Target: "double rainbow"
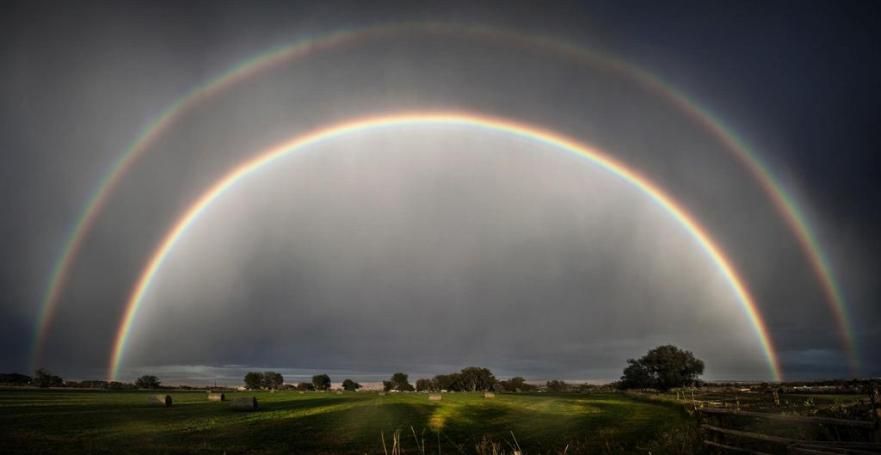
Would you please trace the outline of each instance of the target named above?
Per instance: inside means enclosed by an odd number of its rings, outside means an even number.
[[[839,335],[853,372],[858,372],[859,356],[853,340],[842,291],[835,281],[830,265],[799,206],[750,148],[708,111],[656,76],[636,66],[610,56],[553,39],[526,35],[518,32],[481,26],[465,26],[430,23],[404,23],[341,31],[299,41],[292,44],[275,48],[245,60],[174,101],[151,123],[145,126],[135,140],[113,164],[101,180],[66,237],[60,255],[55,261],[40,305],[31,359],[34,366],[38,362],[62,292],[82,245],[114,190],[133,166],[165,132],[194,108],[238,83],[285,64],[293,63],[330,49],[409,33],[435,35],[489,41],[519,47],[539,53],[546,53],[603,70],[631,80],[670,102],[716,137],[744,166],[761,186],[796,237],[820,284],[837,326]]]

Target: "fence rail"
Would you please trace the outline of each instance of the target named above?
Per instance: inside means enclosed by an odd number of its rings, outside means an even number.
[[[859,455],[866,454],[876,455],[881,453],[881,444],[871,443],[836,441],[820,441],[795,439],[739,430],[735,430],[707,424],[700,426],[705,432],[733,437],[739,440],[745,439],[773,445],[786,449],[788,453],[797,454],[844,454]],[[755,455],[771,455],[767,452],[738,446],[709,439],[704,439],[704,445],[737,453],[747,453]]]
[[[739,410],[741,411],[727,409],[715,408],[698,408],[696,412],[718,415],[744,416],[775,420],[782,420],[796,423],[815,424],[820,424],[860,428],[870,430],[875,429],[875,422],[869,421],[823,417],[803,416],[758,412]]]
[[[725,453],[741,453],[755,455],[769,455],[779,453],[813,455],[830,455],[837,454],[860,455],[881,455],[881,402],[877,386],[872,384],[869,391],[873,421],[826,417],[806,416],[742,410],[736,398],[736,408],[705,407],[692,397],[692,404],[695,414],[702,420],[701,428],[704,433],[703,441],[705,446]],[[847,428],[863,433],[871,442],[864,442],[833,440],[818,440],[798,439],[720,426],[728,424],[737,425],[725,417],[742,417],[834,429],[835,439],[840,439],[839,430]]]

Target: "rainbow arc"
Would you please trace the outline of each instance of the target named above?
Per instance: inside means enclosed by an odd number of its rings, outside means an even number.
[[[728,283],[744,310],[756,333],[765,354],[771,376],[776,382],[782,378],[781,369],[768,331],[754,300],[744,282],[720,247],[690,213],[654,183],[631,168],[596,149],[550,131],[505,119],[455,112],[417,112],[352,120],[301,135],[261,153],[231,170],[209,188],[183,212],[155,249],[132,290],[116,335],[108,370],[108,380],[115,380],[123,360],[130,333],[146,294],[166,259],[187,231],[212,204],[258,170],[317,144],[358,132],[423,125],[452,125],[476,128],[507,134],[544,144],[585,159],[637,188],[679,223],[702,249]]]

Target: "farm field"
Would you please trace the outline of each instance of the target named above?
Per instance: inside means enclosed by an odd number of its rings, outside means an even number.
[[[622,394],[503,394],[487,399],[478,393],[444,393],[442,401],[431,401],[423,393],[399,393],[384,395],[368,392],[338,394],[318,392],[228,393],[228,397],[257,396],[261,409],[255,412],[239,412],[232,410],[227,402],[208,402],[205,392],[170,392],[175,404],[168,409],[150,402],[150,392],[31,390],[0,390],[0,453],[87,453],[118,451],[146,453],[280,453],[303,452],[334,453],[383,453],[383,437],[390,454],[394,431],[399,430],[404,453],[419,453],[413,431],[429,453],[481,453],[476,447],[483,441],[493,441],[510,454],[513,435],[526,454],[561,453],[568,444],[568,453],[647,453],[680,452],[696,433],[693,420],[678,406],[635,399]]]

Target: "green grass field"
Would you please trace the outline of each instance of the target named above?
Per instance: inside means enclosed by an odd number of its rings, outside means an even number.
[[[0,390],[0,453],[43,452],[63,452],[67,453],[121,451],[160,453],[176,452],[277,453],[306,452],[337,453],[383,453],[382,432],[390,449],[393,432],[400,430],[405,453],[418,453],[411,428],[425,441],[426,453],[446,453],[473,453],[483,437],[499,443],[510,454],[511,431],[526,454],[561,453],[568,443],[568,453],[594,453],[647,452],[661,453],[677,451],[689,443],[687,435],[694,434],[693,424],[685,412],[675,406],[636,400],[621,394],[506,394],[487,399],[476,393],[444,394],[442,401],[429,401],[427,394],[327,393],[232,393],[227,396],[257,396],[261,410],[254,412],[236,412],[225,402],[208,402],[204,392],[171,392],[175,405],[165,408],[149,403],[150,393],[41,390]]]

